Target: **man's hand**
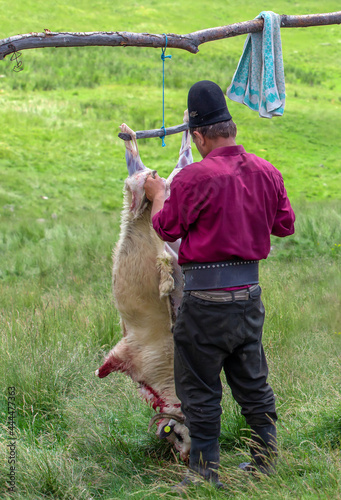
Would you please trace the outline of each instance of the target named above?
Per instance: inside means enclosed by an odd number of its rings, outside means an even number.
[[[165,185],[163,179],[159,177],[160,176],[156,173],[154,179],[150,174],[147,178],[144,185],[145,192],[148,199],[153,202],[155,198],[160,198],[164,199],[165,195]]]
[[[152,202],[151,219],[158,212],[163,208],[164,202],[166,198],[166,194],[165,185],[163,179],[156,173],[154,179],[150,174],[147,178],[144,185],[145,192],[147,197]]]

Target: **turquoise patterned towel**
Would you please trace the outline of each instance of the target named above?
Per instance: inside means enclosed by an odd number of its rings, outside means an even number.
[[[284,113],[285,97],[285,84],[280,32],[280,16],[270,11],[263,11],[256,18],[264,18],[264,27],[262,32],[253,33],[248,35],[244,46],[244,50],[233,78],[231,84],[228,88],[226,94],[230,99],[244,104],[253,110],[258,111],[261,117],[272,118],[272,116],[280,116]]]

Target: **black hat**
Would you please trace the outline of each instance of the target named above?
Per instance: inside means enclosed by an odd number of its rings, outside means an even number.
[[[195,83],[190,89],[188,95],[188,102],[189,124],[190,128],[205,126],[224,121],[230,121],[232,118],[228,110],[224,94],[220,87],[212,81],[205,80]]]

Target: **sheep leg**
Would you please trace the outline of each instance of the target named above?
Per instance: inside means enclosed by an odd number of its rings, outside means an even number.
[[[95,373],[99,378],[103,378],[107,376],[112,372],[118,371],[122,372],[126,372],[130,374],[132,366],[131,367],[131,362],[124,360],[129,359],[128,348],[124,338],[110,351],[106,359],[104,364],[98,369],[97,369]]]

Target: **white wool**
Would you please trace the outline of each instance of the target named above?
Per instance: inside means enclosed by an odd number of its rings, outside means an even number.
[[[109,353],[103,366],[103,376],[115,370],[122,370],[140,385],[141,395],[152,405],[161,407],[163,413],[181,418],[180,402],[175,394],[173,361],[174,357],[174,350],[172,328],[181,299],[183,284],[181,270],[176,259],[180,243],[165,244],[157,235],[151,224],[151,205],[145,196],[144,185],[147,176],[153,172],[145,167],[139,157],[134,133],[124,123],[120,130],[132,134],[133,140],[126,143],[129,166],[135,173],[126,179],[124,189],[124,202],[121,217],[120,236],[113,255],[113,293],[116,307],[120,315],[123,338]],[[175,425],[176,432],[166,438],[179,450],[181,458],[187,458],[190,447],[190,439],[187,428],[182,422]],[[187,130],[183,136],[178,165],[165,183],[167,196],[169,195],[171,180],[183,166],[192,162],[190,136]],[[166,416],[164,423],[170,421]],[[157,434],[161,431],[159,423]],[[180,441],[176,435],[181,435]]]

